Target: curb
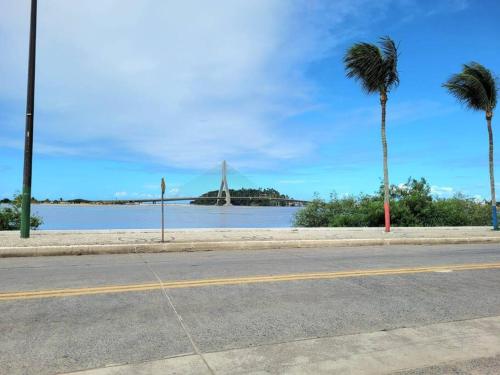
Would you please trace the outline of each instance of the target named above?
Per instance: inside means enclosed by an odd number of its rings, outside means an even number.
[[[446,238],[403,238],[381,239],[335,239],[313,240],[274,240],[256,241],[182,242],[172,242],[148,244],[119,244],[46,246],[0,247],[0,258],[13,257],[80,255],[116,254],[139,253],[187,252],[225,250],[253,250],[299,248],[373,246],[406,245],[433,245],[456,244],[489,244],[500,243],[500,237],[450,237]]]

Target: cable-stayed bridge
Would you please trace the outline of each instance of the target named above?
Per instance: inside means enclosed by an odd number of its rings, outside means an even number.
[[[248,201],[249,203],[267,200],[274,202],[278,205],[300,206],[309,203],[309,201],[290,198],[286,196],[268,196],[264,194],[257,196],[232,196],[229,186],[228,175],[229,172],[236,185],[242,187],[250,188],[256,185],[234,168],[229,168],[227,162],[223,161],[221,166],[218,166],[216,170],[212,169],[201,175],[196,177],[184,185],[179,191],[183,192],[194,186],[198,190],[202,186],[217,186],[217,182],[213,181],[213,178],[216,174],[219,181],[218,190],[214,190],[207,194],[200,195],[196,194],[180,194],[177,196],[168,196],[163,198],[163,202],[184,201],[193,202],[197,204],[218,205],[223,205],[230,206],[235,201]],[[126,199],[99,201],[103,203],[115,203],[119,201],[121,203],[154,203],[161,202],[162,197],[151,197],[153,198],[133,199]],[[243,188],[242,191],[248,190]]]
[[[237,200],[250,200],[248,201],[268,200],[280,202],[284,202],[292,204],[303,205],[310,203],[310,201],[290,198],[269,197],[265,196],[247,197],[241,197],[233,197],[230,199]],[[118,202],[129,203],[156,203],[161,202],[162,198],[161,197],[157,198],[135,199],[106,200],[100,200],[97,202],[106,203],[114,203]],[[163,198],[163,202],[182,201],[195,201],[199,200],[202,201],[214,200],[214,197],[203,197],[199,196],[197,197],[167,197]],[[227,203],[223,205],[232,205]],[[225,197],[221,198],[225,200]]]

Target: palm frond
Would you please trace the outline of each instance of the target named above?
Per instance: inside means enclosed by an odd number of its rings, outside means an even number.
[[[443,85],[446,89],[462,103],[469,108],[477,110],[490,111],[494,109],[496,105],[497,88],[495,80],[491,72],[480,64],[472,63],[463,65],[462,72],[452,75]]]
[[[491,110],[495,109],[497,102],[497,93],[498,87],[494,76],[492,72],[488,69],[482,65],[476,62],[472,62],[468,64],[464,64],[463,68],[463,72],[471,75],[477,78],[481,83],[484,88],[485,93],[488,98],[489,105]]]
[[[448,91],[452,95],[460,102],[470,109],[481,110],[485,109],[483,101],[484,95],[481,95],[482,88],[477,86],[478,81],[473,77],[460,73],[452,76],[443,85]]]
[[[348,50],[344,58],[344,62],[346,69],[346,74],[348,78],[354,78],[361,82],[363,88],[366,92],[371,93],[379,91],[383,81],[381,78],[381,72],[383,72],[383,58],[380,49],[375,45],[367,43],[356,43]]]
[[[347,51],[344,57],[344,62],[346,70],[346,76],[349,78],[354,78],[360,82],[363,88],[367,93],[380,92],[386,93],[399,84],[399,77],[397,69],[398,54],[397,47],[393,40],[388,37],[383,37],[380,41],[381,49],[376,45],[368,43],[356,43]]]
[[[379,39],[382,51],[384,66],[385,87],[387,92],[393,87],[397,87],[399,84],[399,76],[397,68],[398,56],[398,49],[394,41],[390,37],[386,36]]]

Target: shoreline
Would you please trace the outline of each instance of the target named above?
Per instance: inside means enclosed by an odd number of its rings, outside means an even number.
[[[71,203],[65,202],[63,203],[32,203],[33,206],[161,206],[160,202],[155,204],[151,203],[91,203]],[[193,206],[191,204],[185,203],[164,203],[165,207],[167,205]]]
[[[31,206],[157,206],[161,207],[161,202],[153,204],[154,203],[87,203],[32,203]],[[214,205],[206,205],[183,203],[177,203],[165,202],[164,205],[167,206],[199,207],[219,207],[221,208],[228,207],[223,205],[218,206]],[[303,208],[300,206],[271,206],[243,205],[231,205],[230,207],[261,208]],[[10,203],[2,203],[7,205]]]

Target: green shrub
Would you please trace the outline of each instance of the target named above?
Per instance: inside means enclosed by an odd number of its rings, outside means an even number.
[[[390,204],[392,225],[397,226],[470,226],[489,225],[490,219],[490,206],[485,202],[480,202],[460,195],[447,199],[437,199],[432,197],[430,186],[424,178],[418,180],[409,178],[406,184],[398,186],[392,185],[390,189],[391,200]],[[328,202],[317,198],[311,203],[296,213],[294,220],[294,226],[315,227],[384,227],[383,194],[383,187],[374,195],[362,195],[358,197],[351,197],[339,198],[334,194]]]
[[[8,205],[4,207],[0,207],[0,230],[13,230],[20,229],[21,217],[21,210],[22,196],[18,194]],[[30,227],[34,229],[38,228],[43,222],[42,218],[33,214],[30,218]]]
[[[434,201],[434,207],[435,209],[433,218],[434,222],[432,225],[441,226],[454,226],[467,225],[471,226],[486,225],[490,225],[491,215],[491,210],[489,202],[479,203],[472,199],[464,197],[459,195],[450,199],[442,199]]]

